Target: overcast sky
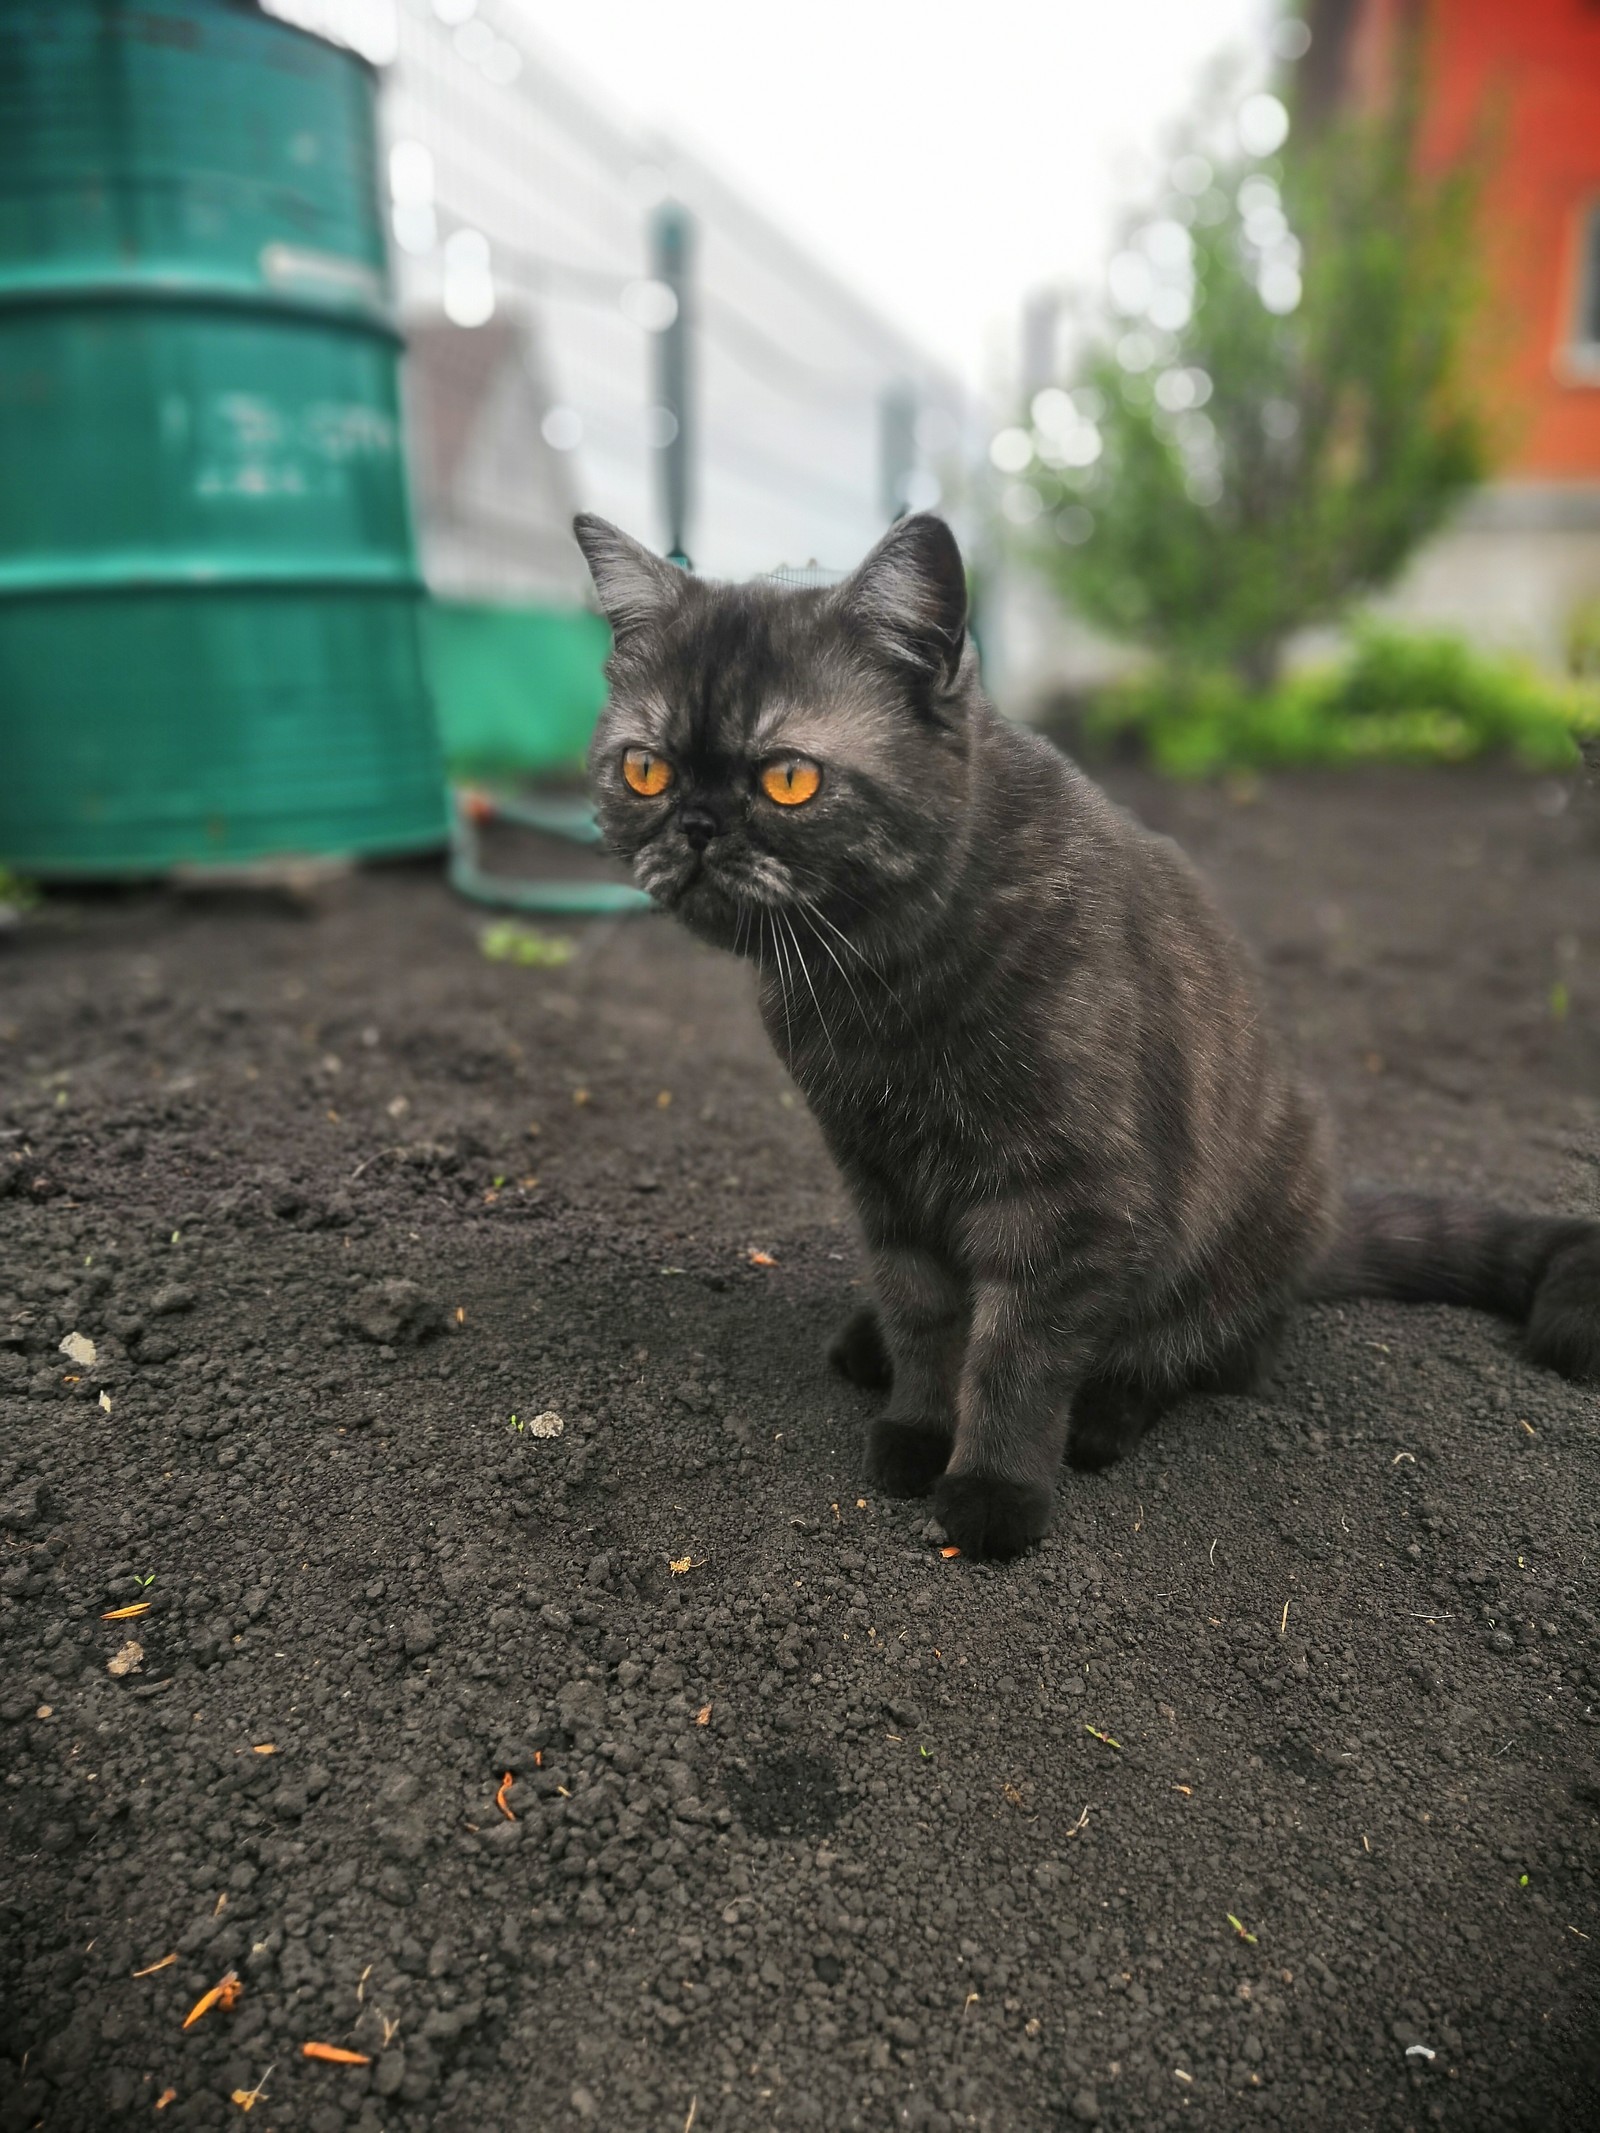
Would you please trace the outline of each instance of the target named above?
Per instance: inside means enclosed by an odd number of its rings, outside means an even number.
[[[672,132],[921,342],[981,386],[1011,357],[1020,302],[1029,289],[1059,276],[1096,280],[1122,198],[1219,51],[1260,54],[1272,0],[793,0],[515,0],[502,19],[517,13],[602,98]]]

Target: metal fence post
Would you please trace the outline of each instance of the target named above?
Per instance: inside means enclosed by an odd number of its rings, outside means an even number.
[[[670,201],[656,211],[651,228],[654,276],[672,290],[677,303],[674,318],[656,338],[656,381],[658,405],[672,417],[671,431],[659,448],[664,514],[667,528],[669,560],[689,568],[688,538],[692,505],[691,454],[693,446],[692,391],[692,269],[693,225],[686,210]]]
[[[907,512],[909,482],[916,465],[916,426],[917,404],[914,389],[903,380],[884,386],[879,399],[879,458],[880,504],[884,517],[893,523]]]

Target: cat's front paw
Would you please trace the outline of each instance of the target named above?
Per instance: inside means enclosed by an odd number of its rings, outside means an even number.
[[[1044,1486],[973,1473],[946,1474],[940,1479],[934,1493],[934,1513],[950,1540],[964,1555],[999,1560],[1015,1557],[1037,1542],[1050,1527],[1054,1493]]]
[[[949,1432],[921,1423],[881,1419],[874,1423],[868,1434],[867,1471],[869,1481],[889,1495],[913,1498],[927,1493],[948,1462],[953,1440]]]

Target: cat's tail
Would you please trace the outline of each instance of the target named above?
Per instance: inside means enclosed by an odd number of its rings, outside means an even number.
[[[1347,1195],[1333,1248],[1312,1284],[1313,1297],[1323,1300],[1367,1297],[1467,1305],[1497,1314],[1524,1326],[1524,1347],[1530,1358],[1571,1378],[1600,1380],[1600,1220],[1527,1215],[1461,1201],[1412,1193],[1356,1191]]]

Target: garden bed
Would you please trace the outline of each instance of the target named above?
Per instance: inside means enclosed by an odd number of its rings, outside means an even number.
[[[1600,1401],[1520,1361],[1506,1331],[1472,1314],[1373,1305],[1307,1315],[1270,1399],[1194,1402],[1106,1477],[1063,1479],[1056,1533],[1008,1569],[942,1558],[922,1505],[879,1501],[859,1480],[866,1399],[826,1376],[821,1351],[861,1277],[841,1191],[755,1020],[748,973],[650,918],[575,926],[567,964],[494,960],[433,870],[400,866],[325,886],[309,905],[147,893],[53,900],[0,947],[0,1720],[6,1859],[0,1878],[0,2126],[99,2129],[113,2123],[387,2130],[1120,2127],[1576,2128],[1598,2114]],[[1507,775],[1378,773],[1182,789],[1124,776],[1125,795],[1196,851],[1265,958],[1273,998],[1335,1096],[1353,1170],[1563,1210],[1600,1202],[1600,839],[1561,786]],[[242,1989],[183,2028],[188,2011],[231,1971]],[[362,2055],[353,2067],[304,2057],[308,2041]]]

